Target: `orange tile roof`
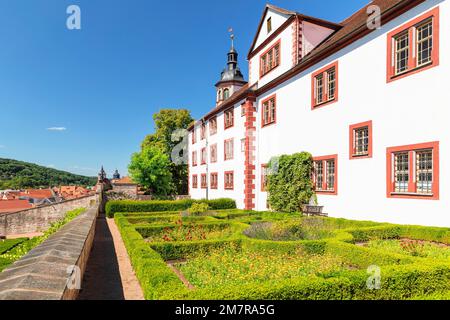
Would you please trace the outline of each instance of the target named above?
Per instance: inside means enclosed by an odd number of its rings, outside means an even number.
[[[50,198],[54,196],[51,189],[28,189],[25,191],[20,193],[20,196],[24,196],[37,199],[43,199]]]
[[[32,205],[27,201],[29,200],[2,200],[4,201],[0,201],[0,213],[5,213],[16,212],[31,208],[32,208]]]
[[[114,184],[135,184],[130,177],[126,176],[127,177],[123,177],[120,179],[118,179],[112,180],[113,185]]]

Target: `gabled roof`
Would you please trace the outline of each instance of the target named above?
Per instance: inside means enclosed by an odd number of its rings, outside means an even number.
[[[257,31],[254,38],[249,50],[248,55],[249,57],[254,50],[258,37],[258,36],[263,25],[267,12],[269,9],[282,14],[286,15],[291,16],[291,18],[296,16],[302,20],[304,20],[318,24],[329,28],[336,29],[340,28],[341,26],[340,24],[321,19],[310,16],[304,15],[295,11],[288,10],[269,4],[267,4],[264,9],[262,16],[258,25]]]
[[[372,1],[356,12],[352,15],[341,22],[342,28],[334,33],[312,51],[309,55],[314,55],[318,54],[323,50],[329,47],[338,42],[344,38],[347,37],[360,28],[366,26],[368,17],[367,10],[369,6],[374,5],[379,6],[382,13],[393,8],[397,5],[403,2],[409,2],[404,0],[372,0]]]
[[[263,87],[258,88],[257,95],[264,93],[305,70],[310,67],[318,63],[327,57],[376,30],[367,28],[367,21],[368,17],[367,10],[369,6],[374,5],[379,6],[381,10],[381,19],[383,25],[426,0],[374,0],[365,6],[346,19],[341,22],[342,28],[332,34],[307,55],[293,68],[289,70]]]
[[[367,28],[367,19],[368,17],[367,10],[370,5],[376,5],[380,7],[381,13],[382,23],[385,24],[395,18],[426,0],[373,0],[365,6],[343,21],[339,24],[335,24],[337,31],[332,34],[307,55],[294,67],[262,87],[256,88],[256,84],[252,88],[247,84],[234,94],[226,101],[213,109],[202,118],[206,120],[210,118],[215,114],[231,107],[240,100],[249,95],[259,95],[264,93],[296,75],[313,66],[327,57],[374,31]],[[263,19],[268,8],[278,8],[275,10],[284,10],[267,4],[263,15]],[[256,37],[250,52],[253,52],[253,47],[256,42]],[[187,130],[192,130],[195,124],[193,124]],[[298,14],[302,17],[310,17]],[[262,22],[257,31],[261,28]],[[317,21],[320,19],[312,18]],[[283,12],[291,12],[286,10]]]

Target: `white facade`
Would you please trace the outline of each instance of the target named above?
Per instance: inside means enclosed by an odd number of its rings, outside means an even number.
[[[318,193],[318,202],[330,216],[361,220],[435,226],[450,226],[450,170],[448,164],[450,160],[450,128],[448,124],[450,117],[446,87],[450,79],[450,9],[450,3],[446,0],[428,0],[403,13],[370,33],[327,56],[293,76],[282,80],[277,79],[293,67],[293,27],[287,27],[267,44],[267,48],[281,40],[281,61],[279,66],[261,79],[259,69],[260,53],[250,59],[250,86],[256,87],[254,156],[250,160],[255,169],[252,173],[245,173],[245,152],[241,152],[241,139],[245,137],[245,117],[241,117],[241,100],[234,105],[234,127],[224,131],[223,111],[218,113],[218,133],[208,138],[208,144],[218,143],[218,163],[208,165],[209,172],[219,172],[219,190],[209,190],[209,198],[229,197],[236,199],[239,208],[245,208],[246,194],[243,181],[254,178],[253,201],[255,210],[267,210],[267,194],[261,191],[261,166],[275,156],[306,151],[317,157],[337,154],[336,195]],[[434,45],[439,40],[439,65],[391,82],[387,81],[388,33],[439,7],[439,37],[434,29]],[[439,141],[439,153],[434,153],[434,160],[438,160],[439,169],[434,167],[433,183],[439,185],[439,198],[408,196],[398,198],[388,196],[387,187],[390,182],[387,173],[387,148]],[[312,74],[334,62],[338,62],[338,98],[336,102],[312,110]],[[372,158],[352,159],[350,153],[350,125],[372,120]],[[205,198],[205,190],[200,188],[200,174],[205,172],[206,165],[200,166],[200,148],[204,146],[206,140],[200,141],[199,125],[195,125],[197,143],[189,146],[191,156],[193,150],[198,150],[198,167],[193,167],[190,159],[190,180],[194,173],[199,175],[199,186],[194,190],[190,181],[190,193],[193,198]],[[309,50],[320,45],[319,37],[325,39],[332,30],[321,26],[308,26],[309,34],[305,33],[311,41],[305,41],[301,50]],[[262,101],[276,95],[276,123],[262,128]],[[234,160],[223,161],[223,140],[234,137]],[[223,190],[223,171],[234,170],[235,177],[234,191]],[[290,17],[268,9],[266,14],[273,15],[272,22],[274,29],[282,25]],[[256,47],[266,41],[258,35]],[[270,90],[263,89],[269,84]]]

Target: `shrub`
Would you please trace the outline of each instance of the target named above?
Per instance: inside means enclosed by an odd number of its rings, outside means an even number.
[[[106,213],[108,217],[114,217],[114,214],[119,212],[123,213],[130,212],[134,213],[141,212],[153,212],[176,211],[188,210],[194,203],[203,203],[207,204],[211,210],[234,209],[236,208],[236,204],[234,200],[230,199],[202,200],[183,199],[185,200],[169,201],[131,201],[127,200],[123,201],[109,201],[106,205]]]
[[[396,226],[382,226],[378,227],[373,227],[351,230],[347,231],[352,234],[355,242],[364,242],[372,240],[381,239],[397,239],[400,237],[401,231],[400,227]]]
[[[314,195],[313,186],[311,179],[311,174],[313,166],[312,156],[309,153],[303,152],[292,155],[284,155],[270,161],[269,166],[271,171],[268,177],[268,190],[269,194],[268,201],[272,209],[276,211],[287,212],[299,212],[302,204],[309,203],[310,199]]]
[[[450,228],[427,227],[419,226],[398,226],[401,232],[400,236],[411,239],[424,240],[442,243],[446,244],[450,244]]]
[[[192,215],[196,215],[204,213],[208,211],[209,209],[209,205],[206,203],[193,203],[191,207],[188,210],[188,212]]]
[[[244,233],[248,237],[262,240],[285,241],[312,240],[316,240],[333,237],[335,235],[332,229],[332,227],[326,224],[323,219],[317,218],[305,218],[301,219],[296,218],[282,221],[253,223]]]
[[[335,233],[335,237],[321,240],[281,241],[255,240],[244,237],[241,233],[250,226],[235,219],[222,223],[230,218],[229,214],[220,214],[221,220],[211,217],[200,223],[204,226],[228,226],[233,229],[232,235],[225,239],[218,239],[170,242],[146,243],[141,234],[152,234],[174,225],[133,226],[128,219],[134,220],[137,216],[118,213],[115,218],[137,276],[147,299],[178,300],[182,299],[197,300],[343,300],[362,299],[366,300],[413,299],[420,297],[447,297],[450,290],[450,262],[446,259],[436,259],[428,257],[417,257],[383,248],[373,248],[353,244],[352,242],[380,239],[395,239],[411,235],[419,238],[421,233],[431,239],[446,239],[448,230],[420,228],[335,219],[305,219],[300,228],[302,233],[304,228],[315,235],[323,229]],[[166,265],[165,260],[177,260],[187,258],[195,259],[195,264],[180,266],[197,287],[193,290],[187,289],[170,268]],[[270,218],[266,214],[246,212],[241,218],[255,221],[257,217],[266,223],[284,225],[289,229],[292,222],[295,230],[299,227],[298,216],[278,214],[286,219],[294,218],[287,222],[275,219],[276,214]],[[287,267],[297,263],[295,253],[315,255],[314,259],[307,264],[318,262],[320,267],[309,269],[313,271],[306,276],[299,274],[296,268],[291,269]],[[366,286],[369,275],[365,269],[373,264],[382,267],[381,290],[371,290]],[[234,258],[245,260],[241,269],[245,270],[236,277],[226,269],[234,270]],[[215,277],[217,281],[229,280],[218,286],[211,286],[198,277],[208,280],[208,273]],[[257,261],[244,255],[245,251],[255,252],[259,255],[269,257]],[[273,273],[282,271],[290,277],[273,279]],[[237,252],[229,254],[225,266],[221,261],[223,254],[229,250]],[[283,259],[285,270],[278,270],[277,257]],[[213,261],[207,260],[203,261],[203,256],[208,258],[215,253]],[[269,264],[274,272],[261,269]],[[253,281],[250,272],[255,273],[258,277]],[[241,211],[232,213],[240,216]],[[204,273],[199,275],[196,269]],[[224,280],[220,276],[223,270]],[[336,269],[334,262],[339,262]]]

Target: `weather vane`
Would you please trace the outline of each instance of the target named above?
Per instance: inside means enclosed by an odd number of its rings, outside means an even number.
[[[230,34],[230,36],[232,47],[234,47],[234,40],[235,36],[233,32],[233,28],[231,27],[229,27],[228,31]]]

